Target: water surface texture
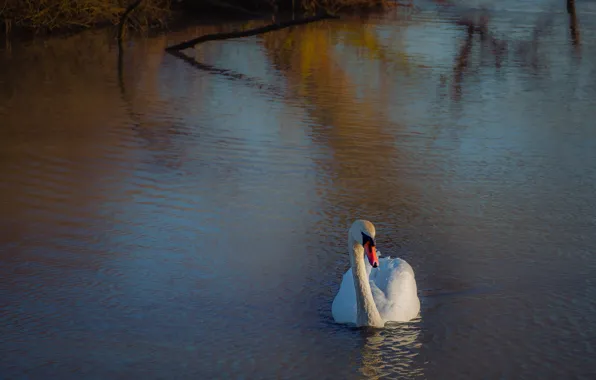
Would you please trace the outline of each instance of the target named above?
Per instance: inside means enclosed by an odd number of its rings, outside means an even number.
[[[0,379],[174,379],[281,378],[306,379],[419,378],[423,379],[574,378],[596,376],[596,124],[596,5],[578,0],[579,35],[572,32],[565,6],[544,1],[500,2],[489,9],[423,6],[421,12],[331,20],[248,38],[210,43],[186,52],[195,65],[163,52],[166,46],[207,33],[255,24],[192,27],[129,42],[120,61],[112,34],[102,31],[2,46],[0,59]],[[359,217],[376,223],[380,252],[406,258],[416,273],[422,305],[420,319],[383,330],[361,330],[334,324],[330,305],[349,262],[346,244],[348,226]],[[488,34],[469,34],[464,21],[488,19]]]

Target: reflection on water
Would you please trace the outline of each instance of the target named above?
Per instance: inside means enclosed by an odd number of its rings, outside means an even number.
[[[591,2],[578,2],[576,18],[547,2],[501,2],[486,9],[422,6],[422,12],[326,21],[249,38],[204,44],[186,61],[164,53],[165,46],[202,34],[240,26],[195,27],[130,42],[120,60],[110,33],[97,32],[14,45],[0,56],[0,282],[0,373],[9,378],[163,378],[175,375],[185,378],[399,378],[564,377],[591,374],[596,320],[594,239],[596,134],[593,124],[596,87],[594,67],[596,24]],[[346,250],[347,228],[356,217],[374,221],[381,251],[406,258],[415,270],[422,301],[421,318],[380,331],[351,329],[332,323],[330,305],[349,262]]]
[[[365,331],[361,332],[365,337],[365,343],[362,349],[362,356],[360,372],[366,379],[403,378],[415,378],[423,375],[422,368],[416,364],[415,360],[420,350],[421,344],[419,340],[420,330],[419,321],[412,322],[398,325],[389,324],[385,330]]]

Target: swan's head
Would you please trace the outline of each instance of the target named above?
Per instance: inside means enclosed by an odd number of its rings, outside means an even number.
[[[378,267],[379,263],[376,251],[375,234],[376,234],[374,225],[370,222],[366,220],[356,220],[352,225],[349,231],[349,244],[352,245],[356,243],[363,246],[366,255],[371,266],[374,268]]]

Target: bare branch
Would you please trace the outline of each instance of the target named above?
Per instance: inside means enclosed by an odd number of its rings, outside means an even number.
[[[337,16],[326,14],[295,20],[291,20],[286,22],[271,24],[261,27],[242,31],[212,34],[204,35],[200,37],[184,42],[166,48],[166,51],[178,51],[193,47],[198,44],[210,41],[223,40],[257,35],[290,27],[328,19],[338,18]]]

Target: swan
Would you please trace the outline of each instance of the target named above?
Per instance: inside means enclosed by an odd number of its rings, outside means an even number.
[[[413,269],[406,261],[398,258],[378,258],[375,241],[375,226],[368,220],[356,220],[349,229],[348,236],[348,244],[351,266],[344,275],[338,292],[332,304],[332,316],[337,323],[354,324],[358,326],[383,327],[387,321],[406,322],[418,316],[420,309],[420,303],[417,293],[417,287]]]

